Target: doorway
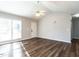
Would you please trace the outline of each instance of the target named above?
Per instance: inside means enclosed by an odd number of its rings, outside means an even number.
[[[71,38],[74,39],[79,39],[79,18],[77,17],[73,17],[72,19],[72,23],[71,34]]]

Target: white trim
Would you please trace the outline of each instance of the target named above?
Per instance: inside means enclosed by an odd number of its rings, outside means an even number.
[[[71,43],[71,41],[60,40],[52,39],[45,37],[39,37],[37,38],[42,38],[52,40],[58,41],[62,42]]]

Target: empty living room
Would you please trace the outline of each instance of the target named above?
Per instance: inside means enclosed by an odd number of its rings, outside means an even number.
[[[45,1],[38,0],[34,1],[26,1],[22,0],[20,1],[16,0],[12,1],[5,0],[7,1],[0,1],[0,57],[79,57],[79,1],[55,1],[51,0]]]

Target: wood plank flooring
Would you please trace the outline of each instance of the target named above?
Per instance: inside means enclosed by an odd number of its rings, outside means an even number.
[[[74,41],[74,39],[70,45],[70,43],[62,42],[51,40],[40,38],[31,38],[33,39],[23,40],[22,42],[24,49],[25,47],[25,51],[27,51],[30,56],[33,57],[79,57],[79,41],[77,40]]]

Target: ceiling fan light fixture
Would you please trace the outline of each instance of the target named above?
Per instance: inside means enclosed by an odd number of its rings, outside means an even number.
[[[41,11],[37,11],[36,14],[37,18],[38,17],[45,15],[45,13]]]
[[[37,10],[37,12],[36,10],[35,16],[38,17],[45,15],[45,11],[40,7],[40,1],[37,1],[37,7],[38,5]]]

